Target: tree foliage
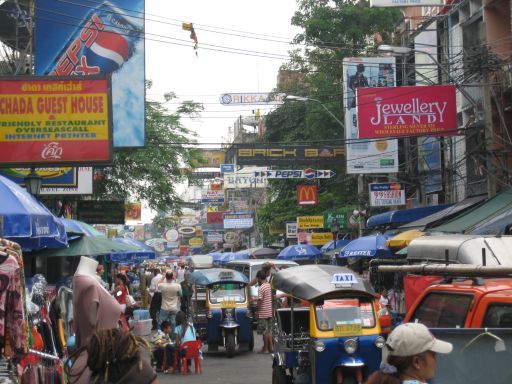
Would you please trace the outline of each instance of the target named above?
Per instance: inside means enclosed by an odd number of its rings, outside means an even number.
[[[187,181],[187,174],[186,169],[190,169],[194,163],[201,160],[199,152],[190,145],[196,142],[196,134],[185,127],[181,122],[183,116],[196,116],[202,107],[197,103],[189,101],[183,102],[174,113],[170,113],[163,103],[147,100],[145,105],[146,117],[145,121],[146,139],[146,145],[142,148],[131,148],[115,149],[112,166],[98,171],[95,184],[94,197],[98,199],[145,200],[150,208],[162,212],[179,213],[181,200],[176,190],[177,184]],[[167,102],[176,97],[173,93],[169,93],[164,96]],[[151,82],[147,82],[147,88],[151,88]]]

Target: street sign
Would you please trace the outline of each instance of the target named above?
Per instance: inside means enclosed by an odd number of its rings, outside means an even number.
[[[330,178],[335,176],[335,172],[331,170],[316,170],[309,168],[304,170],[274,170],[260,171],[254,172],[255,177],[262,177],[275,179],[306,178],[304,179],[326,178]]]

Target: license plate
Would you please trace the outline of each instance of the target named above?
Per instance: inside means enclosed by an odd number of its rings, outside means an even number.
[[[235,308],[236,306],[236,301],[233,299],[223,299],[221,303],[221,308]]]
[[[335,337],[352,336],[359,335],[361,332],[361,328],[362,330],[361,324],[356,323],[353,323],[349,324],[338,324],[334,325],[333,330]]]

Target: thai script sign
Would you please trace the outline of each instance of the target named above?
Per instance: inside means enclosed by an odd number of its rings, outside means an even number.
[[[0,80],[0,114],[2,118],[0,122],[0,163],[7,165],[44,165],[109,164],[111,160],[110,83],[106,78],[91,78],[75,80],[33,77],[21,79],[13,78],[6,80]]]
[[[457,135],[457,122],[455,86],[448,85],[446,86],[426,86],[379,88],[361,88],[357,90],[358,104],[359,138],[377,138],[416,135],[422,136],[447,135]]]
[[[307,179],[322,178],[330,178],[336,175],[332,170],[316,170],[308,168],[304,170],[274,170],[262,171],[254,172],[254,176],[259,177],[270,178],[274,179],[285,178],[303,178]]]
[[[256,145],[252,144],[238,144],[232,146],[227,152],[227,158],[236,157],[237,164],[242,165],[259,165],[266,166],[291,163],[296,164],[310,164],[316,161],[320,161],[324,164],[333,164],[338,163],[344,158],[345,154],[344,146],[297,146],[261,144]]]
[[[68,76],[72,75],[81,76],[100,74],[112,74],[113,113],[114,131],[113,143],[115,147],[143,147],[145,143],[145,77],[144,0],[116,0],[87,2],[69,2],[64,6],[53,0],[36,0],[35,17],[38,21],[35,26],[35,42],[36,74],[41,75]]]
[[[297,225],[299,229],[321,228],[323,228],[324,224],[323,220],[323,216],[298,216],[297,219]]]
[[[406,203],[405,188],[404,184],[398,183],[369,183],[370,203],[371,206],[388,206],[405,205]]]
[[[225,93],[220,96],[220,103],[223,105],[235,105],[250,104],[254,105],[261,104],[283,104],[286,94],[282,93]]]

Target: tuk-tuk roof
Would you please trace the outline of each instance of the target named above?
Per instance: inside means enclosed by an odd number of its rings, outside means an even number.
[[[231,269],[217,268],[212,268],[208,269],[204,269],[193,271],[189,276],[190,281],[194,284],[199,285],[209,285],[219,283],[228,283],[232,282],[239,283],[243,283],[247,284],[249,281],[247,277],[243,274],[237,271]]]
[[[209,255],[192,255],[189,260],[189,264],[192,268],[199,269],[212,268],[213,266],[213,256]]]
[[[309,301],[321,298],[325,298],[336,297],[341,292],[347,293],[350,292],[375,296],[375,293],[369,282],[364,279],[351,269],[343,267],[330,265],[305,265],[282,270],[276,273],[273,278],[272,283],[275,289],[288,293],[297,298]]]

